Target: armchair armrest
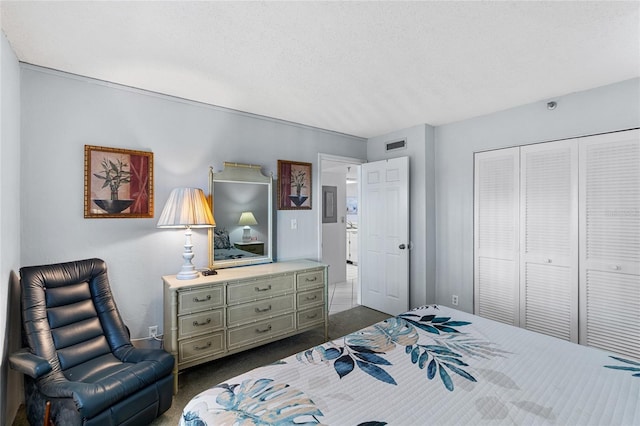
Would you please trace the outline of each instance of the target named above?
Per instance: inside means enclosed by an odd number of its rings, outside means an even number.
[[[33,354],[26,349],[23,349],[15,353],[14,353],[9,356],[9,363],[11,368],[36,379],[48,373],[53,369],[48,360]]]

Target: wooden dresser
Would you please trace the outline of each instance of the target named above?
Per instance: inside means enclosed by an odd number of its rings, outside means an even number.
[[[174,393],[178,388],[178,374],[180,370],[293,335],[317,326],[324,326],[325,339],[328,339],[327,284],[328,274],[327,265],[311,261],[301,260],[256,265],[217,270],[218,275],[204,276],[191,280],[177,280],[175,275],[162,277],[164,284],[164,348],[176,358],[174,370]]]

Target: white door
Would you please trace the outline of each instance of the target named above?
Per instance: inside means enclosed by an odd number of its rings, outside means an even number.
[[[520,173],[520,327],[578,343],[578,154],[577,139],[525,146],[521,148]]]
[[[395,315],[406,312],[409,308],[409,157],[401,157],[392,159],[363,164],[361,171],[361,201],[360,250],[362,305],[391,315]]]
[[[613,351],[629,357],[637,357],[640,352],[640,131],[634,130],[582,138],[579,145],[580,167],[580,313],[580,343]]]
[[[520,152],[518,147],[480,153],[475,155],[474,198],[474,314],[512,325],[519,326],[519,212],[519,166]]]

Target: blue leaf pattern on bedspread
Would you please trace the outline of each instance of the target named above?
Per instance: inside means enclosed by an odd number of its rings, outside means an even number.
[[[614,356],[610,356],[610,358],[614,359],[623,363],[630,364],[630,366],[626,366],[622,365],[619,366],[615,365],[607,365],[603,367],[607,368],[634,372],[636,373],[631,376],[640,378],[640,362],[630,360]]]
[[[458,328],[471,324],[470,322],[453,320],[449,317],[439,317],[435,315],[415,315],[412,311],[376,324],[343,337],[344,345],[338,346],[334,341],[297,354],[298,361],[312,363],[320,362],[324,363],[333,361],[333,368],[341,379],[358,369],[376,379],[388,384],[397,385],[396,381],[383,367],[393,365],[383,356],[403,345],[406,353],[410,355],[410,361],[421,369],[426,369],[426,379],[431,380],[437,376],[448,391],[454,391],[454,383],[451,376],[452,373],[472,382],[477,382],[476,378],[464,368],[470,365],[463,360],[463,356],[474,357],[502,356],[506,352],[494,347],[492,343],[466,337]],[[417,329],[430,333],[422,336],[428,342],[419,342],[421,336]]]
[[[271,379],[260,379],[256,380],[245,380],[239,384],[221,384],[215,387],[224,390],[216,396],[216,402],[220,407],[209,409],[216,419],[216,424],[279,425],[313,425],[321,423],[315,416],[322,416],[322,412],[316,407],[313,401],[302,392],[289,386],[288,384],[278,383]],[[199,419],[198,414],[193,412],[187,412],[183,417],[183,424],[191,426],[206,426],[206,423]]]
[[[205,422],[200,418],[198,412],[189,411],[185,413],[183,413],[183,417],[182,420],[184,425],[187,426],[207,426],[206,422]]]

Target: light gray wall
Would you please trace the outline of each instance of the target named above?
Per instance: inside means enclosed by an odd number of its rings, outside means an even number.
[[[437,303],[451,306],[451,294],[459,295],[459,309],[469,312],[473,312],[473,186],[474,152],[574,137],[626,129],[640,126],[640,78],[626,81],[590,90],[553,98],[559,104],[555,110],[547,110],[546,100],[514,108],[493,114],[435,128],[435,136],[437,248],[437,276],[436,299]]]
[[[434,127],[424,124],[412,127],[369,139],[367,145],[367,161],[376,161],[405,156],[409,156],[410,178],[410,237],[413,246],[410,257],[410,306],[414,307],[435,302],[435,262],[436,258],[435,207]],[[406,138],[407,148],[386,153],[386,143]]]
[[[22,240],[21,265],[29,265],[58,262],[93,257],[103,258],[108,263],[111,285],[120,310],[134,337],[146,337],[149,325],[162,325],[162,275],[174,274],[180,270],[184,240],[183,230],[156,230],[156,222],[172,188],[183,186],[201,187],[208,192],[208,166],[220,171],[224,161],[261,164],[265,173],[277,174],[277,159],[313,162],[313,179],[318,179],[318,152],[362,158],[366,155],[366,140],[128,88],[22,64]],[[154,152],[155,196],[155,217],[151,219],[83,219],[83,148],[84,144],[150,151]],[[317,196],[313,193],[314,210],[296,211],[277,211],[277,259],[282,260],[300,258],[319,259]],[[207,232],[195,229],[193,238],[196,267],[207,266]],[[292,218],[297,219],[298,230],[291,230],[289,224]]]
[[[15,298],[10,292],[10,282],[20,266],[20,194],[21,190],[20,179],[20,68],[16,57],[4,34],[0,32],[0,325],[0,341],[2,345],[0,360],[0,419],[10,420],[14,418],[22,396],[22,384],[21,375],[8,368],[7,357],[9,353],[17,349],[20,343],[20,325],[8,319],[15,319],[15,303],[12,308],[9,301],[15,302]]]

